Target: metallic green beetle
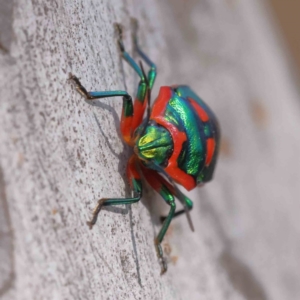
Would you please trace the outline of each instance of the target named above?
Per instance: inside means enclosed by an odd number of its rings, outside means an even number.
[[[121,131],[124,141],[133,148],[133,153],[128,162],[127,169],[127,174],[133,193],[131,198],[101,198],[93,212],[93,219],[87,224],[92,228],[96,221],[102,206],[125,204],[130,204],[140,201],[142,194],[142,188],[141,173],[151,187],[157,191],[170,207],[169,215],[162,218],[162,227],[155,240],[157,254],[160,261],[162,275],[167,269],[167,265],[163,257],[161,243],[173,217],[186,212],[191,229],[193,229],[189,213],[193,206],[192,201],[179,190],[176,183],[181,185],[188,190],[192,189],[211,180],[215,168],[220,142],[220,132],[218,122],[213,112],[189,87],[184,85],[172,86],[162,86],[151,110],[150,107],[150,95],[156,76],[156,66],[144,53],[139,47],[136,32],[133,36],[135,49],[140,56],[149,67],[148,75],[146,76],[142,64],[138,65],[125,50],[122,39],[121,25],[116,25],[119,35],[118,43],[122,56],[136,72],[139,76],[140,80],[134,104],[130,95],[125,91],[120,90],[114,91],[87,91],[76,76],[70,74],[70,79],[75,85],[78,92],[88,100],[101,98],[122,96],[123,104],[121,123]],[[175,197],[180,201],[184,209],[176,212]]]

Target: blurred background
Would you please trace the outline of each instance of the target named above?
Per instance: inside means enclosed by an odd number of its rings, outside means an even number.
[[[219,0],[115,1],[81,0],[60,2],[58,10],[54,1],[36,1],[30,6],[23,1],[0,1],[0,100],[5,104],[0,106],[0,299],[74,299],[108,299],[132,299],[293,300],[300,299],[300,160],[300,103],[299,99],[300,49],[300,2],[290,0]],[[129,153],[120,138],[118,129],[121,103],[104,99],[99,109],[89,107],[67,82],[68,72],[78,74],[89,88],[114,89],[126,86],[131,94],[139,79],[119,57],[113,27],[114,22],[123,23],[125,30],[125,42],[131,54],[131,29],[130,20],[132,16],[139,18],[142,46],[160,69],[153,95],[157,94],[160,84],[188,83],[213,109],[221,122],[223,140],[215,180],[190,194],[195,204],[192,214],[197,232],[191,233],[185,218],[175,219],[166,238],[172,249],[168,273],[161,278],[152,239],[162,225],[153,221],[160,213],[155,214],[144,203],[154,203],[155,194],[147,189],[142,202],[127,208],[127,213],[105,211],[92,232],[84,226],[98,196],[124,195],[127,182],[124,172]]]
[[[300,70],[300,34],[299,30],[300,26],[300,1],[290,0],[283,1],[279,0],[268,0],[274,19],[277,23],[283,41],[286,46],[288,52],[290,53],[291,59],[294,63],[294,70],[299,80]]]

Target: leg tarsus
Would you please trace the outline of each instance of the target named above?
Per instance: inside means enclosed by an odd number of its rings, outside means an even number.
[[[115,27],[118,35],[118,45],[123,58],[127,61],[128,64],[134,69],[141,79],[141,82],[145,82],[145,78],[139,66],[138,65],[128,53],[129,52],[126,52],[123,41],[123,36],[122,31],[123,33],[122,26],[122,25],[118,23],[115,23]]]
[[[145,178],[152,188],[156,190],[170,207],[170,210],[168,215],[164,221],[162,226],[155,240],[155,245],[157,253],[161,266],[161,274],[165,273],[167,269],[167,264],[163,256],[163,251],[161,245],[161,243],[168,229],[175,212],[176,208],[175,200],[174,195],[174,189],[172,185],[163,178],[160,174],[153,170],[145,168],[142,164],[140,167]]]
[[[92,228],[95,224],[97,220],[99,214],[105,201],[109,199],[106,198],[101,198],[98,202],[97,206],[94,208],[91,221],[87,221],[87,225],[89,226],[89,229],[93,229]]]
[[[136,45],[137,41],[137,37],[138,27],[139,27],[138,22],[136,18],[131,18],[132,35],[133,40]]]
[[[168,215],[164,222],[160,231],[158,234],[157,238],[155,239],[155,243],[158,257],[161,265],[161,275],[165,273],[167,270],[167,263],[163,255],[163,251],[161,245],[161,243],[168,229],[174,214],[176,207],[174,196],[172,200],[167,202],[167,204],[171,207]]]
[[[176,209],[176,206],[174,198],[173,199],[173,200],[166,203],[171,207],[168,215],[164,221],[161,229],[157,237],[158,241],[161,243],[165,235],[173,217]]]
[[[126,101],[132,101],[132,99],[130,95],[125,91],[121,90],[109,91],[92,91],[88,92],[84,86],[81,83],[78,77],[77,77],[71,73],[69,73],[69,77],[68,80],[72,82],[75,86],[76,90],[84,97],[88,100],[93,100],[102,98],[117,97],[124,97],[125,102]]]
[[[161,267],[161,275],[163,275],[167,270],[167,263],[163,255],[163,251],[161,245],[158,240],[158,238],[157,237],[154,241],[156,249],[157,256],[159,259],[159,260]]]
[[[79,93],[88,100],[94,99],[89,95],[89,94],[82,84],[81,83],[79,79],[74,75],[71,73],[69,73],[69,78],[68,80],[72,82],[74,84],[77,91]]]
[[[136,194],[138,195],[137,196],[130,198],[101,198],[98,202],[96,206],[93,211],[92,218],[91,220],[87,222],[87,226],[88,225],[90,229],[96,224],[98,216],[103,206],[119,205],[128,204],[132,204],[138,202],[141,198],[141,192],[140,192]]]
[[[144,105],[144,103],[146,96],[148,84],[147,83],[147,79],[139,65],[135,62],[133,58],[126,51],[123,43],[122,34],[122,28],[120,24],[115,24],[117,30],[119,35],[118,42],[119,48],[121,52],[121,54],[123,58],[134,70],[138,75],[140,78],[140,80],[135,101],[134,104],[134,110],[133,119],[131,125],[131,132],[133,133],[137,127],[141,124],[143,118],[144,112],[146,105]]]
[[[129,160],[127,166],[126,172],[130,183],[130,185],[133,191],[134,192],[133,197],[127,198],[102,198],[99,200],[97,205],[93,211],[93,215],[91,221],[87,222],[87,224],[90,228],[91,229],[95,224],[97,220],[98,214],[100,213],[102,206],[120,205],[127,204],[132,204],[137,202],[141,199],[142,193],[142,187],[140,175],[136,165],[136,158],[133,154]]]
[[[125,48],[123,42],[123,28],[121,24],[119,23],[114,23],[115,29],[117,33],[118,37],[118,39],[117,39],[119,47],[121,52],[124,52],[125,50]]]
[[[148,77],[147,75],[149,87],[151,90],[153,86],[156,78],[157,72],[157,70],[156,66],[150,59],[143,51],[140,47],[139,45],[137,33],[138,31],[138,22],[135,18],[131,18],[131,22],[133,30],[132,38],[134,43],[134,47],[137,52],[140,56],[146,63],[150,68],[150,69],[148,72]]]

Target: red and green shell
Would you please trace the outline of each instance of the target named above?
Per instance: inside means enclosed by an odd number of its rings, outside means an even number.
[[[176,182],[180,184],[188,190],[191,190],[199,184],[211,181],[216,163],[218,154],[220,139],[220,131],[217,119],[210,108],[187,86],[171,86],[173,87],[162,86],[160,90],[159,94],[152,108],[150,118],[146,127],[142,124],[136,131],[137,141],[136,139],[135,151],[146,166],[159,171],[163,168],[165,172]]]

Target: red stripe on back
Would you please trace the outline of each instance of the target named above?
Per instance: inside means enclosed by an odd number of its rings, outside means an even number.
[[[207,122],[209,119],[209,117],[205,110],[193,99],[189,97],[186,99],[188,99],[190,103],[197,113],[199,117],[203,122]]]
[[[183,186],[188,190],[192,189],[197,185],[193,177],[182,170],[178,166],[177,161],[182,149],[183,142],[187,140],[187,137],[185,133],[178,130],[176,126],[166,120],[162,116],[158,116],[151,119],[155,120],[159,124],[166,128],[170,132],[174,145],[173,153],[169,159],[168,165],[165,169],[168,175],[170,175],[175,181]]]
[[[164,119],[164,115],[167,105],[172,96],[172,88],[167,86],[162,86],[160,90],[159,94],[153,106],[150,118],[167,129],[170,133],[174,144],[173,152],[170,158],[169,157],[168,165],[165,169],[166,173],[178,183],[185,187],[188,191],[189,190],[193,189],[196,185],[194,178],[190,175],[186,173],[178,167],[177,161],[182,149],[183,142],[187,140],[187,136],[184,132],[180,132],[176,126]],[[205,111],[198,105],[203,112],[202,114],[205,119]],[[196,112],[197,110],[196,106],[195,108]]]
[[[213,157],[214,152],[215,148],[215,140],[212,138],[208,138],[206,142],[206,145],[207,151],[205,165],[208,166],[210,164]]]

